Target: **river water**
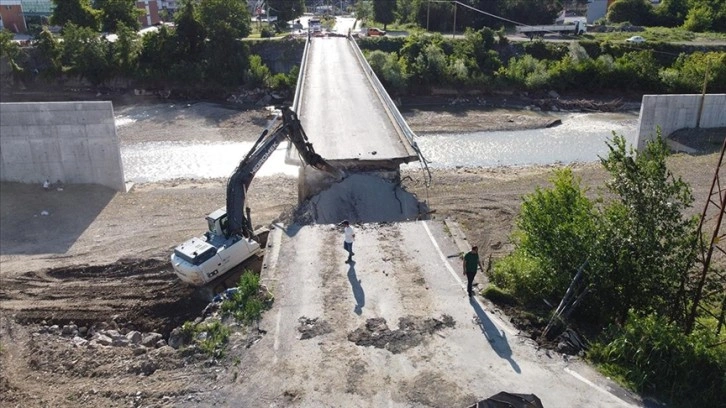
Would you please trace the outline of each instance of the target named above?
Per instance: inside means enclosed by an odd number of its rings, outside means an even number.
[[[597,161],[608,152],[606,141],[610,140],[614,132],[625,137],[629,144],[633,145],[638,121],[638,112],[626,113],[564,113],[558,116],[562,120],[562,124],[553,128],[513,131],[436,134],[424,134],[415,139],[431,168],[521,166]],[[184,178],[205,179],[229,177],[236,167],[252,146],[251,142],[149,142],[121,146],[121,154],[126,180],[134,182],[156,182]],[[284,164],[285,144],[283,143],[260,169],[257,176],[262,177],[278,174],[297,176],[297,167]],[[402,168],[418,168],[420,163],[412,163]],[[125,125],[121,117],[116,126]]]

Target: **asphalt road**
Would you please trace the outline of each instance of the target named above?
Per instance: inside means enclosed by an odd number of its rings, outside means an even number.
[[[369,81],[357,60],[349,40],[341,37],[318,37],[311,40],[300,105],[298,114],[305,130],[318,153],[328,160],[387,160],[408,157],[412,154],[406,147],[382,101]]]
[[[260,326],[265,333],[261,340],[244,354],[240,363],[240,377],[215,393],[228,401],[244,401],[245,406],[363,407],[368,406],[410,407],[414,406],[463,407],[502,391],[538,395],[546,408],[579,407],[620,407],[639,406],[628,394],[578,360],[540,349],[480,301],[466,297],[461,272],[460,250],[442,223],[417,221],[393,224],[367,224],[356,227],[355,264],[345,264],[341,230],[333,225],[295,226],[273,231],[267,266],[260,277],[276,296],[272,310],[266,312]],[[380,317],[391,331],[400,329],[384,347],[356,343],[358,334],[381,324]],[[454,322],[434,330],[420,330],[430,318],[445,321],[448,315]],[[314,329],[310,338],[302,338],[300,319],[307,319],[307,326]]]

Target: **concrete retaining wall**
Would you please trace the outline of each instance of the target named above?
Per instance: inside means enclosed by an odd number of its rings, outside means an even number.
[[[27,183],[41,183],[47,179],[54,183],[58,180],[73,184],[99,184],[121,191],[126,191],[118,137],[116,133],[112,103],[108,101],[93,102],[44,102],[22,103],[0,103],[0,180]]]
[[[726,127],[726,94],[706,94],[704,99],[703,95],[694,94],[680,94],[676,95],[644,95],[642,100],[639,123],[640,124],[636,138],[638,151],[645,148],[646,142],[655,138],[657,126],[660,128],[665,138],[678,129],[697,128],[699,107],[703,97],[703,107],[700,120],[700,128],[707,128]]]

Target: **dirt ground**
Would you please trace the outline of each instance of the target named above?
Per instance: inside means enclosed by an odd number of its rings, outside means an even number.
[[[29,407],[93,405],[98,406],[172,406],[199,403],[197,393],[215,388],[220,371],[235,363],[229,359],[216,361],[199,354],[184,353],[166,345],[171,329],[199,316],[206,303],[193,298],[192,291],[177,280],[167,260],[174,246],[205,231],[204,215],[224,204],[226,180],[180,180],[137,185],[128,193],[118,193],[103,187],[84,185],[57,186],[46,192],[39,186],[4,182],[0,187],[0,405]],[[434,210],[433,218],[457,220],[471,242],[479,244],[485,258],[502,256],[512,249],[508,240],[523,196],[548,183],[553,166],[523,168],[465,168],[433,171],[433,184],[426,186],[422,172],[404,172],[402,185]],[[119,129],[122,145],[147,141],[197,140],[254,140],[268,119],[265,109],[238,111],[204,103],[169,103],[151,116]],[[414,132],[518,129],[545,127],[553,119],[537,112],[441,106],[434,108],[403,109]],[[277,176],[254,179],[248,198],[256,226],[278,220],[289,221],[297,202],[296,179]],[[697,155],[676,154],[669,159],[670,170],[691,184],[695,198],[693,214],[702,212],[718,159],[719,143],[698,146],[708,151]],[[594,195],[607,177],[597,163],[571,166]],[[116,115],[135,115],[138,105],[116,106]],[[243,332],[233,345],[250,341]],[[722,140],[726,132],[722,129],[711,134]],[[678,139],[687,144],[691,134]],[[104,336],[113,341],[104,346]]]

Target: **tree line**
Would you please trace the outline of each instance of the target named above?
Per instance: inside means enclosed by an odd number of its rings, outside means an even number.
[[[570,10],[585,10],[588,0],[503,0],[499,1],[481,0],[451,1],[407,0],[359,0],[356,4],[356,13],[359,18],[366,18],[386,25],[396,23],[442,32],[451,32],[456,29],[471,28],[475,30],[487,27],[496,29],[521,24],[533,25],[552,24],[563,8]],[[628,22],[632,24],[648,26],[682,27],[690,31],[701,32],[707,31],[726,32],[726,4],[721,0],[663,0],[658,4],[654,4],[649,0],[616,0],[609,7],[605,22],[618,23]]]
[[[370,64],[387,89],[394,94],[426,93],[434,86],[470,90],[506,89],[528,91],[539,91],[543,90],[600,92],[606,90],[633,93],[690,93],[702,91],[705,80],[709,92],[726,92],[726,51],[699,51],[687,53],[670,46],[663,48],[653,44],[636,47],[626,44],[591,42],[549,43],[541,41],[518,43],[510,43],[501,30],[497,32],[485,28],[478,31],[467,29],[463,39],[449,39],[440,34],[430,35],[413,34],[405,38],[381,38],[361,40],[360,44]]]

